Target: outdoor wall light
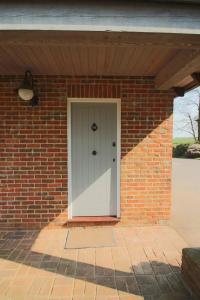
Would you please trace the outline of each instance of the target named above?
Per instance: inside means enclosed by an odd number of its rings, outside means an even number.
[[[31,71],[27,70],[25,73],[24,79],[23,80],[18,90],[18,95],[20,98],[21,99],[25,101],[30,102],[31,105],[34,106],[38,104],[38,98],[35,94],[34,90],[33,77]]]

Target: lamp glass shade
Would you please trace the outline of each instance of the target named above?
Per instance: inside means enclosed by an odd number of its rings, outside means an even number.
[[[22,87],[23,88],[19,88],[18,93],[19,97],[23,100],[25,101],[29,101],[33,98],[34,94],[33,90],[31,89],[24,88]]]

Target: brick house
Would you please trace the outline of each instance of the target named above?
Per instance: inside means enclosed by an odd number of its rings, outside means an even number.
[[[103,3],[103,1],[65,3],[48,1],[48,3],[31,2],[6,4],[1,1],[0,8],[0,157],[0,228],[40,228],[47,225],[64,225],[69,222],[106,221],[122,224],[152,224],[166,222],[170,217],[171,192],[172,128],[173,97],[182,94],[199,83],[200,57],[200,8],[196,1],[158,1]],[[32,106],[30,102],[22,100],[19,96],[18,90],[28,69],[33,75],[34,91],[39,100],[38,105]]]

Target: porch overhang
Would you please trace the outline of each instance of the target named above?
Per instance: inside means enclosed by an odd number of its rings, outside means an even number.
[[[30,69],[35,74],[79,76],[150,76],[155,78],[155,89],[166,90],[176,87],[185,91],[200,83],[193,75],[200,73],[200,6],[196,4],[168,3],[158,3],[158,1],[149,5],[144,1],[131,3],[127,1],[119,3],[112,1],[106,2],[94,1],[90,3],[75,1],[71,3],[57,2],[39,3],[38,1],[30,3],[10,4],[0,4],[0,74],[10,75],[23,74],[25,69]]]

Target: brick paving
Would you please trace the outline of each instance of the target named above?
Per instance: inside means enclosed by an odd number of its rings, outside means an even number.
[[[115,227],[114,232],[117,243],[117,247],[78,249],[63,249],[68,229],[44,229],[40,231],[0,231],[0,300],[6,300],[87,300],[178,300],[187,300],[192,299],[181,278],[180,269],[182,248],[188,246],[183,240],[172,228],[165,226],[149,226],[145,227]]]

